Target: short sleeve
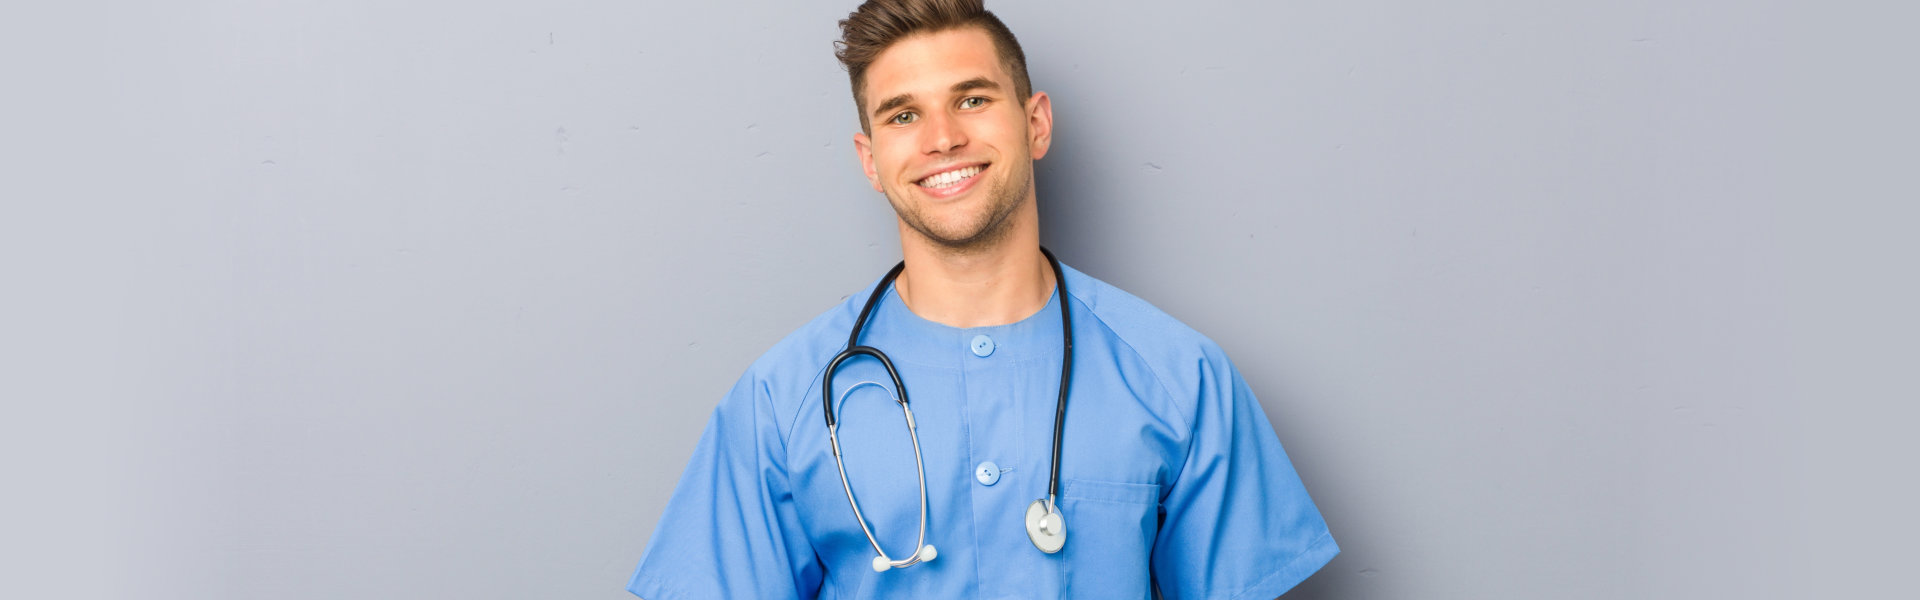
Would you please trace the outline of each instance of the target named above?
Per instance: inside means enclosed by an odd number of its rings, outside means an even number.
[[[1340,551],[1252,392],[1224,356],[1216,353],[1201,363],[1200,386],[1186,461],[1163,500],[1163,519],[1152,558],[1155,579],[1166,600],[1268,600],[1279,597],[1322,567]]]
[[[784,461],[784,444],[765,391],[751,374],[742,378],[714,412],[648,544],[627,589],[645,600],[769,599],[812,598],[819,590],[823,569],[799,523]]]

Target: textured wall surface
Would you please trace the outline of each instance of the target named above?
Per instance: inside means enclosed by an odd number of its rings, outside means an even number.
[[[858,124],[829,44],[853,2],[260,2],[189,0],[165,3],[38,3],[0,8],[0,338],[1,596],[28,598],[618,598],[712,407],[753,358],[790,330],[880,275],[899,256],[891,211],[863,182],[849,141]],[[1913,8],[1902,3],[1660,2],[1202,2],[1002,2],[997,10],[1025,42],[1036,87],[1052,93],[1059,129],[1038,174],[1045,242],[1071,264],[1145,298],[1219,341],[1245,373],[1346,551],[1289,599],[1887,597],[1912,562],[1917,348],[1916,144]]]

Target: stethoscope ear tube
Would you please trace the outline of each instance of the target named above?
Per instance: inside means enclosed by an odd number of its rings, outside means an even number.
[[[871,564],[875,571],[884,571],[890,568],[901,568],[932,560],[936,555],[935,547],[925,543],[928,514],[928,500],[923,458],[917,436],[917,427],[896,371],[884,354],[870,347],[858,346],[841,353],[831,364],[836,367],[843,358],[864,354],[871,355],[881,360],[900,393],[892,397],[903,411],[914,450],[920,493],[920,525],[912,555],[902,560],[891,559],[880,546],[861,510],[846,474],[841,450],[837,437],[837,423],[829,425],[829,435],[837,470],[843,483],[843,488],[863,532],[878,555]],[[856,389],[869,385],[885,388],[877,382],[863,381],[848,388],[841,396],[840,404],[844,405],[845,397]],[[831,416],[836,407],[830,402],[827,408]],[[829,376],[827,387],[830,393],[832,380]]]

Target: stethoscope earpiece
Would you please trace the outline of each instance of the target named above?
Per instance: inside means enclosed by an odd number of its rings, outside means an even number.
[[[929,562],[937,556],[937,552],[933,545],[922,545],[912,559],[896,566],[884,554],[875,556],[871,563],[873,570],[877,572],[883,572],[891,568],[902,568],[919,563]]]

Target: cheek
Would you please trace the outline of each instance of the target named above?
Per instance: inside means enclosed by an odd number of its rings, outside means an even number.
[[[904,177],[912,152],[903,152],[898,149],[904,147],[897,138],[884,151],[875,153],[876,169],[881,176],[889,178]]]

